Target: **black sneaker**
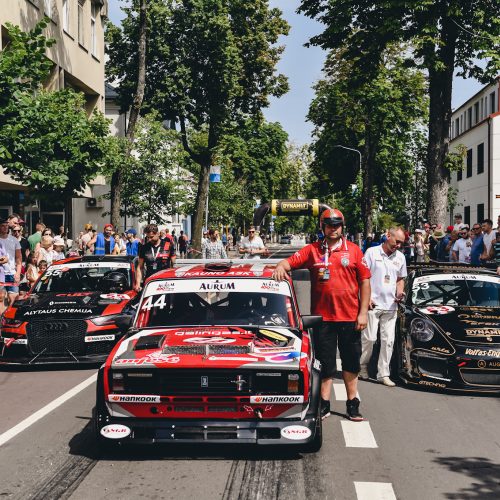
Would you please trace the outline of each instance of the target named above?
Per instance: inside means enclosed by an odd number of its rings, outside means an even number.
[[[346,409],[347,417],[349,420],[358,422],[364,420],[362,415],[360,414],[359,410],[359,406],[360,402],[358,398],[355,397],[355,398],[351,400],[347,400],[346,405]]]
[[[329,416],[331,415],[330,408],[330,401],[328,400],[321,399],[321,407],[320,411],[321,419],[323,420]]]

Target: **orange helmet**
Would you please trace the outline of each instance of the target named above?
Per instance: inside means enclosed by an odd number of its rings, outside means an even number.
[[[323,225],[335,225],[344,224],[344,217],[342,213],[337,209],[326,209],[321,213],[320,220],[320,224],[323,228]]]

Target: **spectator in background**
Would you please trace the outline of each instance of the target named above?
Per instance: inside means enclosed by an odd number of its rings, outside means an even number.
[[[28,255],[27,262],[26,272],[25,276],[28,284],[30,290],[38,278],[39,275],[37,265],[36,257],[34,252],[32,252]]]
[[[265,254],[266,250],[265,246],[260,236],[256,235],[256,230],[254,226],[250,226],[248,232],[248,236],[243,238],[240,244],[239,249],[239,254],[243,254],[243,258],[248,259],[260,259],[261,254]]]
[[[43,230],[45,229],[45,225],[43,223],[39,222],[35,224],[35,227],[36,231],[30,236],[28,237],[28,241],[30,245],[30,249],[33,253],[36,249],[37,244],[39,244],[41,239]]]
[[[84,231],[80,236],[78,244],[81,255],[89,255],[93,253],[94,248],[88,248],[88,243],[92,240],[93,236],[93,228],[91,224],[87,223],[84,227]]]
[[[53,234],[51,229],[47,227],[42,231],[42,238],[45,236],[49,236],[53,237]],[[41,245],[41,239],[40,242],[36,245],[35,249],[35,253],[38,252],[39,249]]]
[[[65,259],[65,244],[64,240],[62,236],[55,236],[53,240],[53,262]]]
[[[5,282],[5,266],[8,262],[8,257],[5,249],[3,245],[2,240],[0,240],[0,302],[1,300],[0,307],[0,315],[4,313],[5,307],[5,294],[4,285],[1,284]]]
[[[17,238],[9,234],[9,222],[3,219],[0,223],[0,241],[7,256],[8,260],[3,265],[5,283],[12,283],[12,285],[6,285],[0,286],[0,315],[5,311],[5,294],[7,294],[8,306],[12,305],[19,293],[19,284],[21,277],[22,257],[20,244]]]
[[[455,214],[454,219],[454,225],[453,229],[458,232],[464,227],[467,225],[463,223],[461,214]]]
[[[187,257],[188,237],[185,235],[183,230],[181,230],[180,233],[178,240],[178,246],[180,257],[185,259]]]
[[[23,227],[19,224],[15,224],[12,229],[11,232],[14,237],[18,239],[21,247],[21,254],[23,266],[25,264],[28,256],[30,252],[30,245],[27,239],[23,235]]]
[[[453,226],[448,226],[444,234],[442,230],[440,226],[439,226],[434,233],[434,237],[438,240],[437,251],[437,261],[442,262],[450,262],[450,250],[448,247],[451,237],[451,233],[453,229]]]
[[[481,265],[481,256],[483,252],[484,247],[483,240],[483,235],[481,225],[477,223],[473,225],[472,230],[473,235],[471,239],[472,239],[471,255],[471,265],[477,266]]]
[[[115,240],[113,237],[114,228],[112,224],[109,223],[104,226],[104,229],[102,233],[98,233],[91,239],[87,245],[89,249],[93,246],[95,255],[111,255],[113,252],[115,244]]]
[[[113,250],[112,255],[126,255],[127,248],[125,242],[120,234],[120,233],[117,232],[113,234],[113,237],[115,241],[115,245]]]
[[[126,255],[137,256],[138,254],[140,241],[137,237],[137,231],[133,228],[127,229],[126,236],[127,240],[126,247]]]
[[[39,247],[35,253],[37,262],[40,263],[43,259],[49,267],[54,260],[55,254],[53,246],[53,240],[52,236],[48,235],[43,235]]]
[[[492,246],[492,256],[497,266],[497,274],[500,274],[500,230],[496,232],[496,239]]]
[[[483,239],[483,250],[480,258],[483,263],[487,262],[490,258],[491,252],[491,248],[493,243],[496,239],[496,231],[493,230],[493,223],[491,219],[486,219],[482,221]]]
[[[420,229],[415,229],[414,240],[414,245],[415,263],[421,263],[425,262],[426,246],[424,242],[424,230]]]
[[[463,227],[459,232],[459,239],[454,243],[452,251],[453,253],[453,261],[466,264],[470,264],[471,258],[472,241],[469,235],[469,231],[468,227]]]
[[[44,273],[47,269],[48,267],[48,263],[44,260],[42,260],[38,262],[38,274],[39,276]]]
[[[219,235],[218,231],[211,228],[208,232],[209,237],[208,241],[204,241],[202,244],[202,258],[207,259],[227,259],[227,254],[224,246],[222,242],[218,237]]]

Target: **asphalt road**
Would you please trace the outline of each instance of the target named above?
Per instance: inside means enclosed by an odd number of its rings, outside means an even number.
[[[500,434],[498,430],[500,398],[450,395],[420,391],[403,387],[389,388],[370,382],[360,382],[361,411],[369,419],[362,424],[349,422],[343,418],[345,403],[340,379],[335,381],[335,397],[331,397],[334,414],[324,422],[324,444],[320,453],[304,455],[284,454],[278,450],[260,450],[238,447],[162,447],[155,449],[126,448],[115,454],[100,456],[93,441],[90,426],[95,387],[91,378],[96,371],[68,369],[23,371],[3,369],[0,373],[0,497],[11,499],[124,499],[146,498],[253,500],[310,498],[375,500],[382,499],[500,499]],[[300,280],[297,285],[302,308],[308,305],[308,283]],[[295,249],[287,248],[283,255]]]

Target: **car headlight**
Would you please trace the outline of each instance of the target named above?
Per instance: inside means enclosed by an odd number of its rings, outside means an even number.
[[[411,321],[410,329],[410,333],[413,338],[421,342],[428,342],[433,338],[434,334],[434,328],[430,322],[426,320],[420,318],[416,318]]]
[[[111,315],[107,316],[102,316],[90,319],[95,325],[100,326],[112,325],[116,325],[118,320],[123,316],[121,315]]]
[[[7,318],[3,315],[1,322],[1,326],[3,327],[12,328],[16,328],[20,326],[23,322],[20,320],[13,319],[11,318]]]

